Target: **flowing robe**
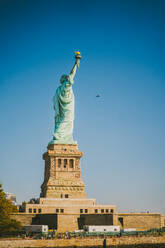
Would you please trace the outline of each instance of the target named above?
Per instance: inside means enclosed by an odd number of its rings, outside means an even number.
[[[73,144],[77,143],[73,140],[73,131],[74,111],[74,96],[72,88],[73,80],[72,76],[67,76],[65,80],[57,89],[53,99],[54,106],[55,112],[55,125],[52,143],[67,144]]]

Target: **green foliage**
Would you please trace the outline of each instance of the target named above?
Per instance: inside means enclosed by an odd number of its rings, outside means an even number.
[[[11,200],[7,199],[6,200],[5,194],[2,188],[2,186],[0,183],[0,234],[4,233],[17,231],[21,229],[21,227],[20,223],[15,220],[11,219],[10,217],[12,213],[16,213],[17,211],[17,207],[12,204]]]

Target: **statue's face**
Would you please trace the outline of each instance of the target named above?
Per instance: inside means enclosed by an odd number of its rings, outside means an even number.
[[[65,74],[61,76],[60,81],[61,84],[66,81],[68,80],[68,75],[65,75]]]

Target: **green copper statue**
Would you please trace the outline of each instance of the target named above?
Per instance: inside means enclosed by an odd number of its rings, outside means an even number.
[[[76,60],[74,65],[69,75],[62,75],[60,81],[61,85],[58,87],[54,96],[53,101],[55,113],[55,125],[53,137],[52,141],[48,144],[76,144],[77,142],[73,140],[73,131],[74,111],[74,94],[72,88],[74,76],[75,76],[77,68],[79,67],[81,56],[80,52],[75,52],[76,54],[75,58]]]

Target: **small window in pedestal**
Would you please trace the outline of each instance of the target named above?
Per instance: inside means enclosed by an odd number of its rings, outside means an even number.
[[[74,161],[75,160],[71,159],[69,161],[69,166],[70,168],[74,168]]]
[[[67,194],[65,194],[65,198],[69,198],[69,195]]]
[[[68,167],[67,166],[67,159],[64,159],[64,168]]]
[[[58,159],[58,168],[62,167],[61,166],[61,159]]]

